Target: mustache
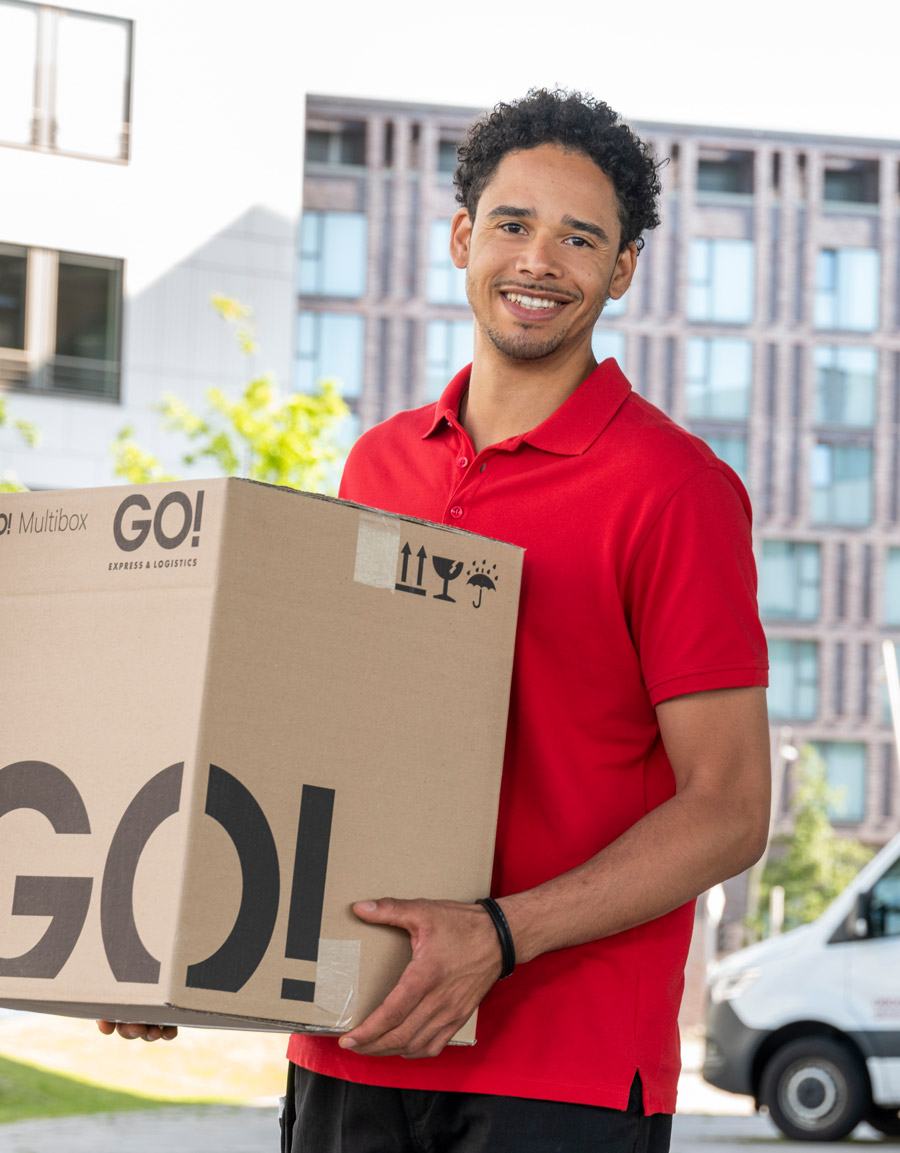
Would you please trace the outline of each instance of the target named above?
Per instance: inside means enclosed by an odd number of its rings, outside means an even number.
[[[510,282],[497,282],[493,287],[502,292],[513,292],[540,297],[548,297],[572,302],[576,302],[581,298],[577,295],[560,289],[550,289],[546,286],[526,283]]]

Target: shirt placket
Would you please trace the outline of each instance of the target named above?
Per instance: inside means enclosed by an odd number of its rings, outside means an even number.
[[[470,517],[477,492],[490,459],[498,450],[493,446],[476,454],[469,436],[461,426],[450,422],[456,437],[455,456],[453,468],[453,479],[442,519],[443,523],[466,527],[466,521]]]

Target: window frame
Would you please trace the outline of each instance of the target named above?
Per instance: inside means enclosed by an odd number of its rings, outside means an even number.
[[[120,404],[122,399],[123,367],[122,359],[125,298],[126,262],[118,257],[26,246],[27,258],[25,294],[25,349],[0,347],[0,386],[34,395],[63,396],[75,399]],[[114,308],[112,342],[115,355],[113,360],[66,356],[57,353],[57,320],[59,300],[59,276],[60,256],[64,263],[107,269],[115,274]],[[56,371],[62,368],[90,370],[89,366],[105,366],[113,382],[112,388],[93,391],[70,386],[60,387],[55,383]],[[4,242],[2,247],[24,248],[20,245],[8,245]]]
[[[35,66],[32,90],[33,113],[31,119],[30,140],[26,142],[0,139],[0,146],[91,160],[108,164],[124,165],[130,163],[133,93],[134,55],[134,21],[123,17],[20,0],[0,0],[0,6],[32,9],[37,15]],[[120,26],[125,34],[125,45],[119,154],[111,155],[58,146],[56,142],[58,116],[57,95],[59,23],[65,16]]]

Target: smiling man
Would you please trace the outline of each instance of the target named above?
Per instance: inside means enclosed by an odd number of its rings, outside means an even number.
[[[576,93],[535,91],[475,122],[460,150],[450,254],[465,274],[475,327],[474,360],[450,382],[437,404],[399,415],[363,435],[349,457],[340,491],[350,500],[512,541],[526,549],[491,895],[473,904],[360,893],[359,918],[409,932],[413,958],[384,1004],[342,1038],[293,1036],[290,1043],[296,1111],[285,1138],[297,1153],[549,1153],[554,1150],[660,1153],[667,1149],[679,1070],[678,1013],[696,895],[750,865],[761,854],[770,813],[765,644],[757,615],[748,500],[739,480],[708,448],[634,393],[614,360],[596,365],[590,335],[607,299],[623,296],[635,274],[644,231],[657,226],[658,175],[654,157],[607,105]],[[476,1046],[449,1046],[452,1035],[480,1005]],[[124,1035],[158,1035],[124,1025]]]
[[[607,105],[576,93],[537,91],[475,122],[459,152],[450,252],[465,277],[475,324],[473,364],[455,376],[436,405],[397,416],[362,436],[347,462],[341,492],[348,499],[519,543],[526,554],[491,899],[471,905],[381,896],[354,906],[358,917],[407,930],[414,950],[409,967],[383,1005],[340,1040],[294,1036],[288,1053],[297,1068],[294,1151],[547,1153],[551,1150],[658,1151],[667,1150],[679,1068],[677,1018],[696,895],[758,859],[770,812],[765,643],[757,616],[749,505],[740,481],[709,449],[635,394],[613,360],[596,365],[590,336],[607,299],[622,297],[635,274],[643,231],[657,226],[658,174],[653,155]],[[480,1004],[477,1045],[447,1046],[454,1032]]]

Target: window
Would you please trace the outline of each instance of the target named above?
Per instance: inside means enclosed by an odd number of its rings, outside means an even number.
[[[364,122],[349,122],[334,130],[307,129],[305,139],[305,165],[320,164],[334,166],[364,166],[366,162],[366,126]]]
[[[697,170],[697,189],[699,193],[722,194],[753,194],[753,153],[739,152],[716,151],[700,157]]]
[[[872,517],[872,491],[873,451],[867,446],[820,443],[814,445],[811,461],[811,477],[812,491],[811,514],[814,523],[853,527],[871,524]]]
[[[836,346],[817,346],[814,351],[815,377],[815,422],[821,425],[840,425],[858,427],[872,427],[875,419],[878,354],[876,349],[868,347]]]
[[[884,610],[884,624],[894,626],[900,626],[900,548],[892,547],[887,550],[885,569]]]
[[[25,351],[25,316],[26,292],[27,248],[0,245],[0,349],[10,349]]]
[[[456,304],[467,305],[466,286],[466,271],[456,267],[451,259],[449,250],[451,226],[449,221],[440,220],[431,222],[429,233],[429,256],[426,293],[427,300],[432,303]]]
[[[874,248],[823,249],[817,256],[814,307],[814,324],[816,328],[853,331],[873,331],[878,327],[879,305],[879,253]]]
[[[865,818],[866,750],[865,744],[854,742],[815,743],[814,747],[824,760],[826,767],[826,782],[835,795],[828,808],[830,819],[845,822],[859,822]]]
[[[753,318],[754,270],[754,246],[752,241],[693,239],[690,244],[687,313],[689,320],[728,323],[746,323]]]
[[[734,470],[745,484],[747,480],[747,437],[739,434],[731,434],[709,433],[705,431],[699,434],[717,456]]]
[[[13,0],[0,0],[0,43],[4,48],[0,70],[0,142],[105,159],[127,159],[129,146],[132,28],[130,21]]]
[[[769,715],[774,719],[811,720],[818,715],[818,646],[816,642],[785,639],[769,639],[770,681],[768,692]]]
[[[744,420],[748,416],[752,365],[752,347],[749,341],[733,339],[708,339],[694,338],[687,341],[687,368],[686,391],[688,416],[700,419]]]
[[[439,172],[453,176],[457,165],[457,145],[455,141],[445,140],[440,140],[438,146],[438,160],[437,167]]]
[[[426,371],[425,394],[426,400],[437,401],[449,382],[457,372],[471,362],[473,354],[474,331],[472,321],[444,321],[437,320],[428,322],[426,329]]]
[[[346,398],[360,397],[363,381],[364,319],[356,314],[301,311],[298,317],[298,330],[295,384],[299,391],[312,392],[319,381],[328,378],[336,381],[341,395]]]
[[[816,543],[768,540],[763,542],[761,557],[759,603],[762,617],[772,619],[816,620],[819,614],[820,568],[820,546]]]
[[[615,359],[621,368],[624,364],[625,350],[625,338],[624,334],[597,323],[593,331],[591,345],[594,356],[599,364],[606,359],[611,358]]]
[[[823,198],[825,202],[840,202],[858,204],[878,204],[878,162],[840,158],[829,158],[826,162],[824,176]]]
[[[900,936],[900,859],[897,859],[875,883],[872,889],[869,910],[869,918],[872,936],[877,937]]]
[[[301,294],[321,295],[343,297],[359,297],[364,295],[366,286],[367,236],[367,221],[364,213],[324,212],[307,210],[302,213],[299,270],[299,287]]]
[[[123,283],[123,262],[112,258],[0,245],[0,378],[13,386],[42,391],[66,391],[94,397],[119,398]],[[28,329],[25,324],[26,312],[30,317]]]
[[[121,262],[64,253],[60,253],[58,261],[58,283],[55,334],[55,357],[52,363],[52,388],[102,396],[116,396],[118,392],[122,286]]]

